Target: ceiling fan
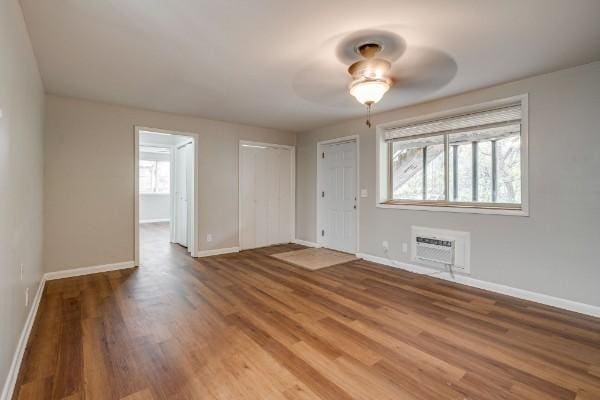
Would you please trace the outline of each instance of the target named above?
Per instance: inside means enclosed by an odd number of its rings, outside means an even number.
[[[415,44],[408,44],[403,37],[393,31],[406,30],[402,27],[389,25],[376,29],[369,29],[338,34],[325,41],[314,51],[312,56],[294,76],[293,88],[297,95],[312,103],[327,107],[326,112],[332,112],[342,116],[351,116],[355,100],[367,107],[367,125],[371,126],[370,115],[374,105],[385,98],[385,108],[397,107],[423,100],[447,84],[456,75],[457,65],[451,56],[440,50]]]
[[[355,49],[356,53],[365,59],[354,62],[348,69],[348,73],[352,76],[352,81],[349,85],[349,92],[359,102],[367,107],[367,115],[366,126],[371,127],[370,117],[371,107],[376,103],[380,101],[384,95],[390,88],[393,82],[389,75],[391,67],[391,63],[383,58],[376,57],[382,51],[382,45],[376,42],[367,42],[359,45]]]

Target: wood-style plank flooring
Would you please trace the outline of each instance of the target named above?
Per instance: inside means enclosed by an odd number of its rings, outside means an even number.
[[[360,260],[312,272],[273,259],[269,254],[302,248],[296,245],[276,246],[239,253],[194,260],[180,246],[168,244],[165,224],[144,225],[143,267],[48,282],[46,287],[19,376],[15,399],[279,399],[296,400],[319,399],[341,400],[354,399],[600,399],[600,320],[397,270]]]

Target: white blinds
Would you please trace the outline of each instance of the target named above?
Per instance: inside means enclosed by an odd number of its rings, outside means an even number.
[[[391,140],[413,136],[461,132],[475,129],[479,130],[510,125],[520,124],[522,116],[521,103],[506,106],[499,108],[455,116],[435,120],[425,121],[408,125],[395,127],[386,129],[384,135],[385,140]]]

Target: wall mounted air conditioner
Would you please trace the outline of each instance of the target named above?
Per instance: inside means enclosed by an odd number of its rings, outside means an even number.
[[[420,260],[440,263],[446,265],[454,265],[455,245],[454,240],[450,240],[438,239],[434,237],[422,236],[416,236],[416,258]]]
[[[468,232],[413,226],[411,228],[411,258],[415,262],[436,268],[444,268],[448,266],[452,266],[453,270],[460,273],[466,274],[470,274],[470,233]]]

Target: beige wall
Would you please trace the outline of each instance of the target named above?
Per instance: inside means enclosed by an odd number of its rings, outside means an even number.
[[[30,300],[34,297],[42,275],[42,217],[43,183],[42,178],[43,156],[43,88],[19,5],[16,0],[0,1],[0,108],[2,112],[0,119],[0,388],[4,386],[12,359],[31,304],[25,308],[25,287],[30,289]],[[24,266],[24,280],[20,280],[20,263]]]
[[[295,144],[295,134],[287,132],[131,108],[56,96],[48,95],[46,99],[45,166],[45,206],[44,253],[46,271],[52,271],[134,260],[134,125],[199,134],[199,246],[201,251],[238,246],[238,140],[249,140],[291,145]],[[205,239],[208,233],[213,234],[213,242],[207,243]]]
[[[596,252],[600,238],[600,66],[600,62],[570,69],[379,114],[374,117],[372,130],[366,127],[363,118],[297,135],[297,238],[309,241],[316,241],[316,147],[318,141],[356,134],[360,135],[360,187],[368,190],[370,197],[360,200],[360,252],[383,257],[382,240],[390,242],[390,258],[410,263],[409,255],[401,252],[401,242],[409,242],[411,225],[470,231],[472,236],[471,271],[474,278],[598,306],[600,302],[600,261]],[[529,92],[529,181],[530,217],[523,217],[383,209],[375,207],[376,170],[375,151],[375,128],[378,124],[517,95]]]

